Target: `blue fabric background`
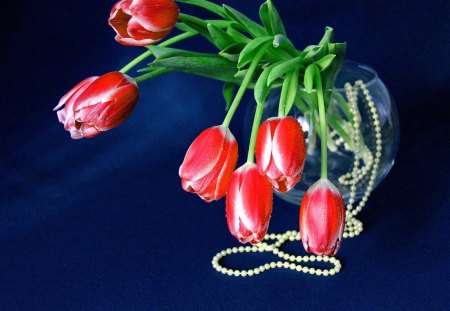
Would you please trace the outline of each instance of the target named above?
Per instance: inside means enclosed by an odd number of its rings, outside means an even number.
[[[450,270],[449,191],[449,147],[450,10],[448,1],[301,1],[275,0],[293,42],[299,47],[319,41],[326,25],[335,27],[337,41],[348,41],[348,58],[372,66],[389,87],[397,103],[401,122],[401,144],[394,170],[373,194],[361,216],[365,229],[361,237],[345,240],[338,256],[343,262],[343,272],[333,277],[324,278],[281,270],[272,270],[256,277],[236,279],[218,274],[210,267],[210,260],[218,250],[239,244],[228,232],[224,215],[224,200],[206,205],[197,197],[182,191],[177,170],[190,143],[203,128],[220,123],[224,117],[221,83],[183,74],[171,74],[142,84],[139,105],[124,125],[90,140],[72,141],[52,110],[62,95],[83,78],[119,69],[144,49],[118,46],[106,21],[114,1],[9,1],[3,9],[1,54],[2,68],[0,123],[0,310],[362,310],[443,310],[448,308]],[[298,228],[298,208],[275,198],[270,232]],[[260,1],[228,0],[229,4],[256,18]],[[241,145],[249,138],[242,136],[243,108],[232,121],[232,129]],[[202,39],[195,39],[181,47],[192,49],[212,49]],[[270,258],[256,257],[243,258],[239,265],[249,267]],[[203,11],[180,5],[182,11],[207,16]],[[296,253],[304,253],[299,243],[291,243],[286,247]],[[236,266],[238,261],[232,258],[227,263]],[[253,96],[246,94],[246,102],[250,104]]]

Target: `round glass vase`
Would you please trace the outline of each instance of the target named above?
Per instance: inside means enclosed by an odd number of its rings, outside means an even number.
[[[347,82],[354,85],[355,81],[360,80],[365,84],[375,105],[379,119],[381,130],[382,149],[374,188],[386,177],[393,165],[397,152],[399,141],[399,124],[397,111],[393,100],[389,92],[374,70],[368,66],[351,61],[345,61],[335,83],[335,89],[327,91],[326,97],[329,98],[326,112],[328,127],[328,177],[334,185],[338,188],[347,204],[350,196],[350,180],[345,176],[352,171],[354,163],[354,155],[352,143],[352,128],[344,86]],[[310,186],[320,179],[320,145],[318,111],[310,108],[314,106],[315,91],[309,94],[303,89],[299,88],[295,103],[289,114],[300,122],[305,135],[307,146],[307,152],[305,164],[301,180],[291,191],[284,193],[274,192],[281,198],[291,203],[299,205],[304,194]],[[357,184],[355,200],[361,200],[369,180],[370,170],[375,154],[375,133],[372,121],[372,114],[363,95],[359,91],[357,104],[358,112],[361,119],[360,132],[360,146],[359,151],[361,179]],[[281,89],[277,88],[271,91],[265,103],[262,121],[270,117],[277,116]],[[256,105],[252,104],[247,107],[245,118],[244,131],[245,137],[250,137],[251,129]]]

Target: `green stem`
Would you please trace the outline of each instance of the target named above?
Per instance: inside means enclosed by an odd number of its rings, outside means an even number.
[[[266,44],[262,45],[257,53],[249,67],[249,68],[244,77],[242,84],[241,84],[233,101],[222,124],[223,126],[228,127],[235,112],[244,94],[246,89],[252,78],[254,72],[257,67],[259,62],[265,53],[268,46],[272,44],[271,42],[267,42]]]
[[[321,179],[327,179],[327,126],[325,112],[325,105],[323,92],[322,83],[320,72],[317,66],[314,66],[314,70],[315,84],[317,92],[319,113],[320,128],[321,152]]]
[[[169,72],[173,70],[172,69],[166,68],[160,68],[153,71],[137,77],[133,79],[137,82],[135,83],[140,83],[142,82],[156,77]]]
[[[256,109],[253,122],[251,135],[250,140],[250,144],[247,157],[247,163],[254,163],[254,156],[256,140],[259,127],[260,124],[263,111],[264,104],[262,103],[257,103]]]
[[[152,51],[148,50],[137,57],[130,62],[119,71],[119,72],[124,73],[128,72],[130,70],[147,58],[152,55]],[[165,41],[158,45],[158,46],[162,47],[166,47],[186,39],[193,36],[197,34],[197,33],[190,32],[186,32],[179,35],[173,37]]]

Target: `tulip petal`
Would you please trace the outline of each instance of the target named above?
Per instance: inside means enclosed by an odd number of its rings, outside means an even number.
[[[178,18],[179,12],[178,6],[171,0],[134,0],[130,7],[131,14],[141,26],[150,31],[154,32],[158,32],[172,29],[176,22]]]
[[[86,138],[91,138],[101,133],[100,132],[95,126],[93,126],[89,125],[85,123],[84,122],[80,128],[80,131],[83,137]]]
[[[193,142],[189,148],[182,164],[179,170],[180,177],[183,179],[192,180],[199,180],[209,173],[216,165],[222,152],[225,141],[225,129],[219,125],[215,127],[209,128],[202,132]]]
[[[148,39],[142,40],[138,40],[131,38],[124,38],[120,36],[116,35],[115,38],[115,40],[119,43],[123,45],[130,46],[147,46],[159,41],[159,40]]]
[[[78,139],[83,138],[83,135],[78,131],[70,131],[71,138],[74,139]]]
[[[303,169],[304,157],[303,155],[306,151],[305,141],[300,124],[292,117],[285,117],[280,120],[274,133],[272,154],[275,164],[284,176],[290,176],[302,171]]]
[[[112,9],[110,17],[108,21],[110,26],[114,29],[117,34],[118,35],[122,37],[129,37],[127,30],[127,26],[129,21],[131,17],[129,10],[126,10],[129,12],[127,13],[124,7],[118,2]]]
[[[98,78],[98,76],[93,76],[85,79],[80,82],[75,86],[67,93],[61,98],[57,105],[53,110],[54,111],[58,110],[59,109],[64,105],[66,104],[68,100],[72,97],[72,95],[83,87],[83,86],[88,85],[92,82]]]
[[[227,190],[230,178],[233,171],[236,166],[238,157],[238,146],[234,137],[229,129],[227,127],[226,132],[226,145],[228,149],[226,155],[225,162],[219,166],[221,169],[219,174],[217,178],[216,189],[214,195],[216,197],[220,197],[224,196],[227,192]]]
[[[339,248],[341,243],[345,222],[345,210],[343,200],[335,186],[328,179],[320,179],[306,192],[301,204],[300,215],[300,230],[303,244],[305,249],[309,252],[319,255],[335,255]]]
[[[150,31],[141,26],[138,22],[135,17],[132,17],[128,23],[127,28],[127,32],[131,38],[132,38],[138,41],[151,39],[155,42],[159,41],[171,32],[171,29],[167,30],[154,32],[155,31]]]
[[[272,148],[272,122],[263,122],[260,127],[258,131],[255,149],[256,161],[261,174],[265,174],[270,164],[272,156],[271,152]]]
[[[116,88],[121,85],[128,81],[131,84],[135,84],[134,80],[123,74],[119,72],[109,72],[100,77],[102,79],[98,79],[92,82],[88,87],[77,99],[74,104],[73,110],[77,111],[89,106],[98,104],[104,102],[113,100],[115,95],[117,91]]]
[[[57,115],[59,122],[64,124],[66,120],[66,113],[65,109],[64,109],[57,111]]]
[[[231,178],[226,201],[226,213],[227,223],[230,231],[237,239],[243,243],[250,242],[254,244],[260,242],[266,234],[268,227],[272,210],[272,193],[270,184],[267,178],[259,174],[258,169],[254,163],[246,163],[234,172]]]

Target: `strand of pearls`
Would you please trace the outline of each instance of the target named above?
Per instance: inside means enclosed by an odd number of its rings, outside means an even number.
[[[355,218],[367,201],[374,186],[381,155],[381,130],[377,112],[375,105],[365,84],[361,80],[357,80],[353,88],[350,83],[345,83],[345,88],[350,110],[353,115],[352,133],[354,158],[354,165],[351,172],[340,177],[350,186],[350,197],[349,202],[346,207],[346,223],[343,238],[352,238],[359,235],[363,230],[363,225],[361,221]],[[215,270],[225,275],[237,277],[244,277],[257,275],[268,270],[278,268],[289,269],[298,272],[321,276],[331,276],[340,272],[342,266],[340,261],[336,257],[325,256],[307,255],[303,256],[290,254],[281,250],[282,245],[290,241],[300,241],[300,231],[292,230],[281,234],[268,234],[264,237],[263,241],[255,245],[249,246],[241,246],[228,248],[217,253],[212,260],[212,265]],[[366,155],[365,166],[360,168],[360,141],[360,126],[361,120],[357,106],[358,90],[361,90],[371,113],[375,132],[375,146],[376,150],[375,158],[368,148],[365,148],[364,153]],[[220,261],[225,257],[230,255],[242,253],[262,253],[269,252],[283,260],[268,262],[254,268],[245,270],[231,269],[221,265]],[[356,191],[358,183],[362,180],[370,169],[370,175],[366,190],[359,204],[353,209],[355,201]],[[330,265],[330,269],[316,268],[306,265],[311,262],[322,262]]]
[[[352,172],[353,181],[350,188],[350,196],[348,206],[347,204],[346,218],[351,219],[358,214],[366,203],[373,189],[375,182],[380,161],[382,148],[381,129],[377,110],[369,91],[364,83],[360,80],[357,80],[353,89],[350,83],[345,84],[346,95],[350,106],[350,110],[354,117],[353,127],[354,131],[353,135],[355,160]],[[359,129],[360,125],[360,119],[356,117],[360,113],[357,113],[357,93],[359,89],[362,91],[365,100],[368,106],[372,118],[373,126],[375,133],[375,156],[371,165],[370,174],[366,189],[358,205],[353,210],[353,205],[355,201],[357,183],[361,180],[358,175],[359,159],[358,155],[359,151],[359,141],[360,133]]]
[[[242,246],[225,249],[215,255],[212,260],[212,266],[219,272],[231,276],[239,277],[254,276],[271,269],[280,268],[291,269],[289,270],[317,275],[329,276],[334,275],[341,270],[341,264],[339,260],[334,257],[326,256],[318,256],[312,255],[298,256],[283,252],[280,248],[283,244],[289,241],[300,241],[300,232],[293,230],[280,234],[267,234],[262,242],[252,246]],[[266,263],[252,269],[244,270],[231,269],[225,267],[220,264],[220,260],[226,256],[239,253],[257,253],[270,252],[284,260],[273,261]],[[329,263],[333,267],[329,269],[324,269],[309,267],[298,263],[317,262]],[[265,241],[274,241],[272,244]]]

